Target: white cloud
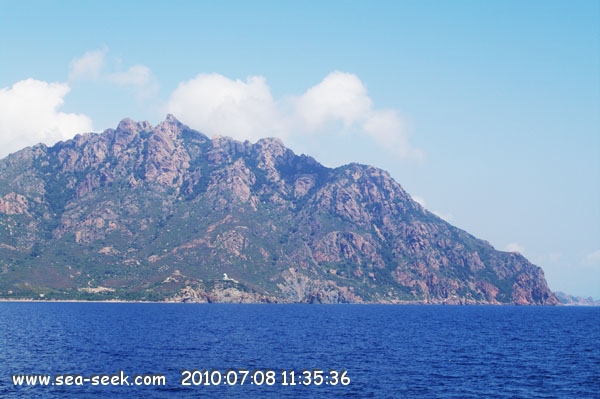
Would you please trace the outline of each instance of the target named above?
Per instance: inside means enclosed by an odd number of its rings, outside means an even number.
[[[381,146],[396,153],[399,157],[421,159],[424,153],[410,145],[404,124],[396,110],[388,109],[374,109],[372,100],[367,93],[367,89],[356,75],[339,71],[335,71],[326,76],[320,83],[307,90],[305,94],[291,101],[295,104],[296,113],[305,124],[309,131],[322,132],[336,123],[342,123],[344,130],[355,129],[371,138]]]
[[[86,52],[83,56],[72,61],[69,68],[69,80],[95,80],[99,79],[104,68],[105,64],[105,58],[108,50],[106,47],[102,49]]]
[[[13,86],[0,89],[0,157],[3,157],[26,146],[32,145],[42,142],[49,145],[53,144],[57,141],[72,137],[76,133],[92,131],[92,120],[87,116],[82,114],[66,113],[59,111],[70,88],[67,83],[52,83],[31,79],[16,82]]]
[[[399,156],[403,158],[421,159],[425,156],[422,151],[411,146],[402,120],[397,116],[397,112],[393,110],[381,110],[379,111],[371,111],[363,123],[363,127],[364,131],[382,146],[391,149]]]
[[[520,244],[514,242],[507,244],[505,247],[505,251],[510,252],[517,252],[521,254],[523,254],[525,250],[524,249]]]
[[[597,250],[593,252],[586,255],[584,259],[584,263],[588,265],[600,265],[600,250]]]
[[[119,85],[125,86],[129,85],[134,86],[143,86],[148,84],[151,79],[151,71],[146,67],[142,65],[136,65],[123,72],[116,72],[108,76],[109,80]]]
[[[328,122],[342,122],[347,129],[354,123],[363,122],[366,115],[371,111],[372,101],[368,96],[366,89],[358,77],[352,74],[337,71],[331,73],[318,84],[310,88],[301,96],[292,100],[295,106],[295,111],[300,119],[305,123],[309,131],[313,131],[325,128]]]
[[[158,81],[149,68],[143,65],[135,65],[123,71],[109,71],[106,67],[106,58],[109,50],[106,46],[104,48],[87,52],[82,56],[73,60],[70,65],[69,70],[69,80],[87,80],[99,83],[108,83],[123,87],[129,87],[133,89],[138,100],[144,100],[153,98],[158,94],[159,86]]]
[[[410,145],[403,122],[395,110],[374,108],[372,99],[368,95],[366,87],[356,75],[335,71],[326,76],[323,80],[298,96],[288,96],[279,100],[274,100],[264,77],[256,76],[247,77],[246,81],[230,79],[220,74],[201,74],[188,81],[182,82],[172,94],[165,108],[166,112],[171,113],[189,125],[207,134],[218,134],[227,135],[241,140],[272,136],[284,137],[294,135],[362,134],[370,138],[380,146],[403,158],[421,158],[423,153]]]
[[[191,80],[181,83],[171,95],[167,105],[166,110],[200,131],[212,135],[226,135],[239,139],[256,139],[270,135],[281,135],[280,117],[276,110],[277,106],[272,97],[269,89],[264,78],[256,76],[248,77],[245,82],[240,80],[232,80],[222,75],[215,73],[211,74],[200,74]]]
[[[125,71],[110,73],[112,74],[107,75],[107,80],[121,86],[128,86],[134,88],[138,99],[144,99],[151,98],[157,95],[159,87],[158,82],[149,68],[143,65],[135,65]]]

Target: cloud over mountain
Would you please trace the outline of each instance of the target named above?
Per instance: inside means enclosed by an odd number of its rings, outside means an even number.
[[[9,87],[0,89],[0,156],[4,156],[23,147],[41,142],[49,144],[68,138],[79,132],[87,132],[92,130],[92,121],[87,115],[61,112],[60,109],[63,105],[65,96],[70,92],[70,86],[66,83],[50,83],[33,79],[26,79],[18,82]]]
[[[277,105],[272,96],[264,78],[258,76],[248,77],[246,81],[232,80],[220,74],[199,74],[195,78],[181,83],[171,95],[166,107],[168,112],[176,115],[190,125],[204,132],[215,135],[225,135],[242,139],[257,139],[267,134],[277,135],[282,133],[280,116],[277,110]]]
[[[308,137],[317,142],[326,137],[366,137],[383,150],[400,158],[423,159],[423,152],[412,145],[404,122],[395,109],[376,108],[365,85],[355,74],[334,70],[316,84],[299,95],[288,94],[275,99],[264,76],[249,76],[245,80],[235,79],[216,73],[201,73],[189,80],[182,82],[172,91],[161,110],[173,114],[191,126],[210,135],[225,135],[236,139],[255,141],[267,135],[287,139]],[[64,104],[64,98],[71,88],[84,82],[91,83],[101,90],[103,86],[124,89],[140,103],[159,103],[159,81],[148,66],[140,64],[122,68],[118,59],[112,64],[107,61],[109,48],[104,48],[88,51],[72,60],[68,69],[68,82],[52,83],[31,79],[16,83],[13,87],[2,89],[0,100],[7,104],[0,113],[5,118],[0,126],[5,149],[13,150],[42,141],[47,144],[70,137],[75,133],[92,130],[92,120],[86,115],[59,113],[58,108]]]
[[[190,80],[180,83],[171,95],[165,108],[166,112],[174,114],[193,127],[209,134],[225,135],[238,139],[256,139],[269,135],[285,138],[296,135],[326,135],[334,133],[363,135],[369,137],[384,149],[389,150],[401,157],[418,159],[423,156],[422,152],[411,145],[403,122],[395,110],[375,108],[364,84],[355,74],[335,71],[326,76],[322,81],[308,89],[301,95],[274,99],[264,76],[250,76],[245,81],[232,79],[219,74],[200,74]]]

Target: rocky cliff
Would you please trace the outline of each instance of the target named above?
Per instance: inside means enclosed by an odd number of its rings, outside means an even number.
[[[170,115],[157,126],[127,119],[100,134],[83,134],[50,147],[39,145],[24,149],[0,161],[0,297],[161,300],[215,302],[305,302],[334,303],[353,302],[418,303],[555,304],[559,302],[547,286],[542,270],[519,254],[496,251],[492,246],[445,222],[419,205],[384,171],[371,166],[352,164],[333,169],[324,167],[309,156],[295,154],[276,139],[263,139],[253,144],[223,137],[211,139],[183,125]]]

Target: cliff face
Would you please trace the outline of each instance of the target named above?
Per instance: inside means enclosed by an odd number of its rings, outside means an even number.
[[[263,139],[254,144],[223,138],[210,139],[169,117],[157,126],[126,120],[100,134],[83,134],[50,147],[39,145],[24,149],[0,161],[0,297],[25,297],[242,302],[372,302],[557,304],[557,300],[546,284],[542,270],[517,253],[499,252],[486,243],[440,219],[417,204],[385,171],[369,166],[352,164],[333,169],[324,167],[311,157],[296,155],[276,139]]]

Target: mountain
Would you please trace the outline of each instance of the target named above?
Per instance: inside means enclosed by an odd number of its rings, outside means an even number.
[[[263,139],[253,144],[222,137],[212,139],[184,125],[170,115],[156,126],[127,119],[100,134],[86,133],[50,147],[41,144],[21,150],[0,161],[0,298],[160,300],[211,302],[397,303],[502,304],[558,304],[556,296],[549,290],[542,270],[517,253],[505,253],[440,219],[415,202],[387,172],[371,166],[353,164],[328,169],[307,155],[296,155],[276,138]]]
[[[591,297],[581,297],[575,296],[559,291],[554,293],[562,305],[573,306],[600,306],[600,300],[595,300]]]

